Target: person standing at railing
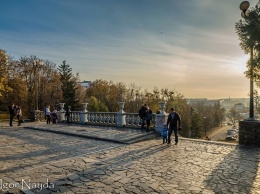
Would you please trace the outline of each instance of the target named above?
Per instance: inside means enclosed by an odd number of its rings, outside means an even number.
[[[141,129],[145,129],[144,124],[145,126],[146,116],[147,108],[147,104],[144,104],[139,110],[139,117],[141,120]]]
[[[47,124],[50,124],[51,116],[50,106],[48,105],[45,109],[45,114],[47,118]]]
[[[52,117],[53,124],[56,124],[57,122],[57,110],[55,108],[54,111],[51,113]]]
[[[66,116],[67,123],[70,123],[70,116],[71,112],[69,106],[66,110],[65,116]]]
[[[151,109],[147,106],[146,109],[146,122],[147,126],[146,131],[149,132],[150,130],[150,123],[152,119],[152,113],[153,113]]]
[[[10,126],[13,126],[13,120],[15,115],[15,111],[14,104],[12,104],[12,105],[8,107],[10,115],[10,121],[9,122]]]
[[[16,110],[18,123],[18,126],[20,126],[22,122],[22,112],[21,107],[17,106]]]

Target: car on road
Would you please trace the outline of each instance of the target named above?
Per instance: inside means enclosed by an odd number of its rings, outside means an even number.
[[[228,129],[227,131],[226,140],[236,140],[238,137],[238,130],[235,128],[231,128],[233,129]]]

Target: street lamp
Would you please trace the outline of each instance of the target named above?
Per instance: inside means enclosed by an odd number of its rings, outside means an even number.
[[[37,110],[35,111],[39,111],[39,89],[40,81],[40,77],[39,70],[37,74],[38,78],[37,82],[36,95],[36,106]],[[39,68],[43,66],[43,62],[41,61],[37,58],[33,61],[33,65],[36,71],[38,68]]]
[[[203,123],[204,125],[205,137],[207,136],[207,130],[206,121],[207,117],[204,117],[203,120],[204,122]]]
[[[249,116],[248,120],[255,120],[254,115],[254,109],[253,94],[254,90],[253,75],[253,53],[254,45],[250,46],[250,97],[249,112]],[[247,19],[247,18],[250,14],[249,8],[250,4],[248,1],[243,1],[240,5],[240,10],[242,11],[241,16],[242,17],[245,19]],[[260,6],[260,2],[258,2],[256,6],[257,7],[259,7]]]
[[[249,9],[250,3],[247,1],[243,1],[240,5],[240,10],[242,11],[241,16],[241,17],[245,18],[245,17],[249,16],[249,12],[248,7]]]

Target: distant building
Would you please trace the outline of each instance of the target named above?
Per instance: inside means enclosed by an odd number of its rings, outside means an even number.
[[[189,105],[200,104],[209,106],[207,105],[215,106],[213,105],[218,105],[220,104],[220,100],[216,99],[218,100],[209,100],[206,98],[196,98],[192,99],[186,99]]]
[[[241,112],[243,112],[245,109],[245,105],[242,103],[238,103],[234,105],[235,110]]]
[[[91,81],[86,81],[84,80],[83,82],[79,82],[80,85],[86,88],[90,87],[91,83]]]
[[[249,98],[230,98],[226,99],[222,99],[220,104],[227,110],[230,110],[233,106],[234,108],[236,104],[241,104],[239,103],[243,104],[245,109],[249,107]],[[243,105],[239,105],[237,106],[241,106]]]

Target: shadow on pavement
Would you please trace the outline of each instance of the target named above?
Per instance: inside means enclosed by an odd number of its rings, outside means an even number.
[[[46,194],[54,192],[61,192],[61,187],[65,191],[66,189],[70,190],[77,189],[82,186],[83,187],[80,192],[78,191],[73,191],[76,193],[93,193],[92,189],[94,189],[96,187],[105,187],[106,183],[108,190],[106,191],[113,193],[113,191],[108,189],[113,189],[110,187],[114,182],[118,180],[122,181],[121,185],[118,181],[113,187],[122,188],[125,180],[126,184],[130,179],[126,177],[124,170],[129,170],[129,168],[134,167],[135,163],[141,159],[152,155],[165,149],[171,148],[167,146],[157,145],[141,148],[135,150],[129,151],[106,160],[102,160],[101,162],[96,162],[92,164],[86,169],[79,171],[75,170],[73,173],[68,176],[63,177],[51,183],[57,186],[54,188],[45,189],[40,192]],[[150,193],[154,192],[154,188],[150,187],[147,183],[139,183],[138,190],[136,187],[134,193]],[[132,188],[124,188],[127,193],[132,193]],[[95,187],[94,186],[90,186],[87,188],[88,183],[96,183]],[[113,174],[117,176],[114,176],[114,180],[108,177]],[[143,178],[143,175],[133,175],[135,176],[139,176],[139,178]],[[61,182],[64,185],[60,185]],[[37,190],[31,190],[34,192]],[[148,163],[144,165],[149,165]]]
[[[13,161],[15,160],[20,161],[20,164],[15,166],[5,168],[0,170],[0,173],[12,172],[21,169],[34,166],[35,168],[37,165],[41,166],[47,163],[54,162],[59,160],[66,159],[91,152],[96,151],[103,148],[110,147],[112,145],[116,146],[118,144],[110,143],[104,143],[99,147],[95,147],[95,140],[85,140],[87,139],[77,137],[77,141],[72,144],[68,142],[68,140],[75,137],[68,137],[64,135],[59,135],[55,134],[54,139],[62,139],[59,145],[57,142],[42,136],[42,133],[39,133],[39,136],[35,135],[36,131],[33,135],[28,131],[23,131],[23,129],[16,130],[9,130],[7,131],[1,131],[1,134],[12,138],[16,138],[22,140],[27,144],[31,144],[32,146],[39,147],[40,150],[29,150],[25,153],[15,153],[11,155],[3,157],[0,157],[0,161],[4,161],[7,162],[11,160]],[[19,130],[24,134],[17,133]],[[2,166],[5,163],[1,162]]]
[[[83,154],[87,155],[86,148],[90,150],[98,151],[102,148],[97,148],[93,140],[85,140],[87,139],[76,137],[81,141],[68,145],[67,140],[75,137],[66,137],[53,134],[55,140],[61,138],[62,140],[59,144],[46,137],[42,137],[43,133],[40,132],[38,136],[29,132],[27,133],[16,133],[19,132],[25,132],[21,128],[17,130],[5,130],[0,132],[3,135],[22,140],[26,143],[35,146],[43,147],[42,150],[34,150],[24,153],[16,153],[12,155],[0,158],[0,161],[19,160],[16,166],[9,167],[0,171],[3,176],[4,173],[15,174],[20,174],[19,170],[23,171],[27,168],[31,168],[39,166],[44,168],[44,165],[53,166],[59,165],[63,159],[69,162],[76,156],[79,157],[79,150],[82,150]],[[62,187],[62,191],[73,188],[77,188],[81,186],[85,187],[87,183],[92,181],[98,183],[101,179],[117,172],[121,172],[135,165],[136,162],[154,154],[170,147],[160,145],[148,146],[137,146],[135,150],[127,151],[114,157],[91,164],[87,169],[81,169],[74,164],[73,166],[67,166],[68,173],[61,172],[57,172],[56,176],[60,173],[69,175],[58,179],[53,182],[56,187],[50,190],[48,189],[44,189],[40,192],[33,190],[32,191],[36,193],[47,193],[58,192]],[[140,183],[140,185],[137,192],[141,193],[149,191],[150,192],[155,190],[145,183]],[[107,143],[103,142],[102,147],[106,148],[112,145],[119,146],[118,144]],[[32,174],[21,173],[25,176],[29,176]],[[31,160],[37,157],[41,158],[37,160]],[[91,142],[87,145],[83,143],[88,142],[86,141]],[[57,161],[54,165],[49,163]],[[82,177],[86,179],[83,183]],[[51,169],[49,173],[52,173]],[[33,133],[38,133],[34,131]],[[79,159],[83,161],[83,159]]]
[[[252,147],[236,146],[236,148],[226,155],[223,159],[214,169],[207,178],[205,182],[207,188],[217,194],[236,193],[252,193],[252,190],[254,190],[253,193],[260,191],[260,187],[259,182],[256,185],[257,180],[257,176],[259,181],[259,176],[260,176],[259,172],[260,154],[260,149]]]

